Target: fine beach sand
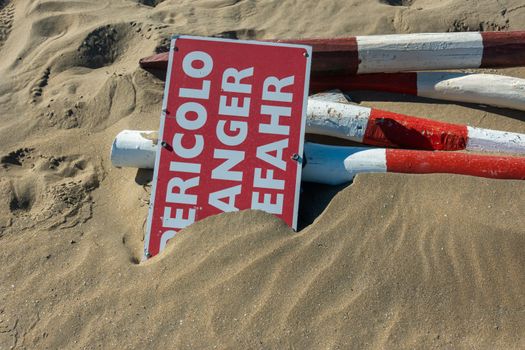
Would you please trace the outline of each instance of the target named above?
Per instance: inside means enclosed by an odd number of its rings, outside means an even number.
[[[463,176],[375,174],[359,175],[351,186],[332,187],[305,184],[299,213],[302,230],[296,234],[270,214],[252,211],[210,217],[185,229],[169,244],[165,253],[145,263],[140,263],[152,172],[112,168],[108,154],[113,137],[122,129],[158,129],[164,82],[139,68],[138,59],[164,49],[170,34],[219,35],[249,39],[349,36],[353,35],[478,30],[525,30],[525,6],[521,0],[361,0],[341,1],[167,0],[55,1],[0,0],[0,349],[350,349],[412,348],[525,349],[525,182],[482,179]],[[400,95],[358,92],[351,98],[364,105],[446,121],[525,133],[525,113],[470,105],[447,104]],[[491,71],[525,78],[525,67]]]

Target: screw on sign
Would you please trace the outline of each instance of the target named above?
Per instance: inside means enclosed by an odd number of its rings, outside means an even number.
[[[294,155],[303,153],[306,104],[310,63],[310,48],[306,46],[181,36],[172,40],[160,127],[161,147],[157,153],[145,248],[145,258],[158,254],[178,231],[196,221],[215,214],[246,209],[259,209],[277,215],[292,227],[296,228],[301,167],[299,162],[293,159]]]

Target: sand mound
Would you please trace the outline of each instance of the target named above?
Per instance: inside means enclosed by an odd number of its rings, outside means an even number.
[[[208,0],[186,1],[120,0],[91,2],[58,0],[18,1],[0,0],[0,273],[0,349],[187,348],[281,349],[286,348],[491,348],[525,348],[525,200],[525,183],[516,181],[499,181],[457,176],[360,175],[351,186],[331,187],[305,184],[301,200],[299,233],[295,233],[271,215],[250,211],[207,218],[180,233],[162,256],[140,264],[152,172],[112,168],[108,153],[113,137],[124,128],[151,130],[158,127],[164,83],[160,79],[138,68],[138,58],[166,50],[170,34],[179,33],[257,39],[440,31],[525,29],[525,8],[520,1],[383,1],[268,1]],[[364,105],[446,121],[525,133],[525,115],[520,112],[469,105],[446,104],[398,95],[358,92],[351,98]],[[525,68],[495,71],[525,78]]]

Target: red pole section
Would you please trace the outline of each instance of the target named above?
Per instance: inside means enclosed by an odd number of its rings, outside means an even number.
[[[276,40],[276,42],[308,45],[312,46],[312,61],[311,72],[312,76],[323,74],[345,73],[354,74],[358,73],[360,62],[359,51],[357,37],[349,37],[347,38],[323,39],[308,39]]]
[[[485,32],[427,33],[361,36],[331,39],[322,38],[316,39],[287,39],[270,41],[311,45],[313,49],[312,66],[312,76],[326,74],[339,74],[343,73],[356,74],[397,72],[423,70],[456,69],[525,66],[525,31],[514,32]],[[153,69],[167,69],[168,54],[159,54],[139,60],[141,67]]]
[[[468,131],[467,126],[447,123],[395,113],[377,109],[371,109],[370,115],[363,140],[363,144],[388,147],[420,149],[421,150],[443,150],[448,151],[463,150],[467,148],[468,138]]]
[[[345,74],[318,76],[311,77],[310,84],[310,93],[314,93],[336,89],[344,91],[357,91],[361,90],[368,91],[379,91],[395,93],[401,93],[413,95],[418,95],[417,80],[417,73],[413,72],[407,72],[405,73],[379,73],[355,75],[356,74]]]
[[[139,63],[140,67],[144,69],[150,69],[167,70],[168,61],[169,59],[169,52],[165,52],[139,59]]]
[[[388,172],[418,174],[441,173],[457,174],[499,179],[517,179],[521,180],[525,179],[525,158],[519,157],[497,156],[478,155],[472,154],[453,152],[434,152],[406,150],[386,149],[386,166]]]
[[[525,31],[517,31],[513,32],[481,32],[484,50],[480,68],[499,67],[525,66]]]

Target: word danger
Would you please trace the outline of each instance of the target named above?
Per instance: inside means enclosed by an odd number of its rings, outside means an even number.
[[[292,109],[291,104],[294,97],[290,87],[294,85],[294,76],[268,76],[260,80],[263,86],[253,86],[255,67],[222,67],[218,73],[214,71],[214,61],[211,55],[203,51],[193,51],[186,54],[181,62],[185,77],[179,77],[178,100],[174,114],[177,127],[171,141],[173,157],[169,164],[170,178],[167,185],[162,226],[167,229],[181,229],[199,219],[197,211],[206,206],[217,212],[230,212],[248,208],[257,209],[279,215],[283,211],[285,183],[284,172],[290,157],[285,151],[289,146],[290,120]],[[209,187],[210,191],[202,191],[202,187]],[[261,145],[260,140],[269,140]]]

